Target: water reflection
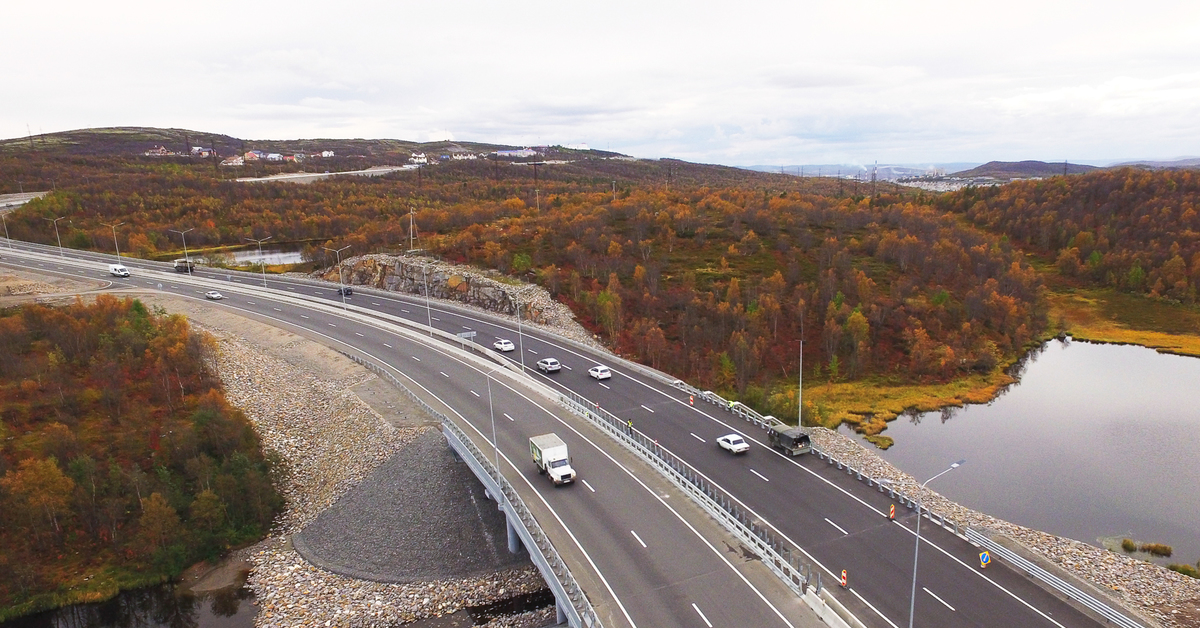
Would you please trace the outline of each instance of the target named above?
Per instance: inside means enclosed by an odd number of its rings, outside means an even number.
[[[0,628],[251,628],[256,611],[251,590],[243,587],[196,596],[177,589],[174,585],[163,585],[124,592],[104,603],[75,605],[1,623]]]
[[[1138,346],[1099,345],[1066,339],[1048,343],[1021,360],[1010,372],[1021,379],[990,404],[965,406],[922,415],[909,410],[884,431],[896,444],[879,455],[916,478],[930,477],[949,461],[964,458],[972,460],[937,489],[952,500],[1010,521],[1096,545],[1102,538],[1127,536],[1139,541],[1164,543],[1175,547],[1173,562],[1194,563],[1200,558],[1200,491],[1200,465],[1194,464],[1200,447],[1200,359],[1163,354]]]

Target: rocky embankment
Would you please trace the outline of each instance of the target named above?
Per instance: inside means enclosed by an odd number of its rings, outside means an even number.
[[[221,346],[219,367],[229,400],[247,413],[261,436],[265,450],[285,461],[288,472],[281,488],[288,504],[269,538],[251,551],[252,571],[248,581],[260,607],[255,626],[270,627],[313,626],[393,626],[425,618],[445,616],[471,606],[486,604],[544,588],[544,584],[534,568],[517,569],[475,578],[399,585],[354,579],[324,571],[306,562],[291,546],[290,538],[401,448],[412,442],[425,427],[393,427],[349,389],[372,375],[356,367],[343,376],[322,375],[305,368],[301,362],[271,356],[289,347],[277,347],[269,353],[236,334],[212,330]],[[539,613],[497,619],[491,626],[512,626],[538,619]]]
[[[929,489],[922,489],[917,481],[848,437],[823,428],[812,428],[812,439],[817,447],[873,477],[890,480],[897,490],[919,500],[932,511],[962,524],[983,529],[1006,537],[1079,579],[1091,584],[1143,616],[1170,628],[1200,627],[1200,581],[1153,564],[1095,546],[1020,526],[964,507]]]

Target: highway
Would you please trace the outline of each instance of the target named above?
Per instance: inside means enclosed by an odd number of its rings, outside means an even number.
[[[612,359],[525,327],[524,350],[530,376],[546,385],[576,392],[633,424],[737,497],[758,519],[805,550],[821,569],[823,582],[830,587],[843,569],[849,573],[849,586],[835,595],[868,626],[908,626],[915,516],[899,506],[895,522],[888,519],[889,498],[811,455],[791,459],[767,447],[760,431],[711,406],[691,406],[685,393]],[[588,593],[608,588],[615,603],[603,614],[607,625],[784,625],[792,600],[757,599],[761,594],[679,517],[669,504],[625,466],[603,452],[618,448],[517,387],[494,385],[505,378],[492,377],[497,436],[510,481],[547,484],[524,459],[524,441],[532,434],[555,430],[568,441],[585,484],[537,492],[575,538],[582,563],[594,565],[594,573],[576,574]],[[206,269],[197,272],[195,285],[160,274],[164,264],[124,258],[134,277],[113,282],[197,296],[212,288],[236,295],[221,304],[273,319],[358,349],[420,383],[488,441],[492,424],[486,403],[487,366],[361,323],[254,291],[261,278]],[[914,626],[1092,626],[1098,623],[1002,564],[980,570],[976,548],[938,526],[922,526],[922,550],[916,590]],[[361,309],[406,318],[451,332],[477,331],[475,341],[489,347],[493,338],[518,339],[510,323],[435,302],[428,311],[422,297],[359,292],[346,301]],[[266,278],[268,288],[342,306],[335,287],[321,288],[279,277]],[[70,259],[62,260],[62,271],[102,279],[114,256],[64,251],[87,266],[77,271]],[[747,456],[732,457],[716,449],[714,438],[730,432],[740,432],[753,444]],[[55,248],[36,246],[40,259],[32,262],[0,248],[1,261],[56,271]],[[534,361],[546,356],[559,358],[564,370],[548,376],[531,369]],[[587,367],[600,363],[613,367],[614,378],[599,383],[586,376]]]
[[[498,451],[507,480],[516,485],[561,554],[571,562],[573,575],[588,594],[604,626],[667,626],[692,627],[749,625],[791,627],[818,626],[816,617],[753,561],[738,561],[718,540],[711,522],[694,525],[687,501],[671,504],[662,479],[645,465],[632,464],[629,455],[615,456],[603,450],[604,437],[516,381],[521,377],[493,363],[445,348],[407,330],[342,313],[328,303],[308,304],[289,294],[275,295],[223,281],[152,271],[135,260],[123,259],[132,276],[127,278],[106,277],[109,260],[77,262],[73,257],[58,259],[56,250],[43,250],[37,259],[16,259],[8,250],[0,250],[0,264],[112,283],[113,288],[147,288],[203,299],[203,293],[216,287],[227,296],[212,306],[234,309],[314,337],[340,350],[353,351],[384,365],[437,408],[455,418],[484,451],[491,451],[491,408],[495,409]],[[576,484],[557,488],[537,473],[526,452],[529,435],[556,431],[568,444],[581,478]]]

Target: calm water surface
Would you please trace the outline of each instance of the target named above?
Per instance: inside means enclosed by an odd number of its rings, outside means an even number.
[[[1139,541],[1167,543],[1176,551],[1170,562],[1196,563],[1200,554],[1200,359],[1160,354],[1147,348],[1053,341],[1027,362],[1019,383],[989,405],[897,418],[884,433],[897,443],[881,456],[923,482],[957,460],[966,459],[968,463],[933,482],[930,487],[959,503],[1012,522],[1097,545],[1106,537],[1129,537]]]
[[[252,628],[257,608],[253,603],[253,593],[245,587],[196,596],[178,592],[175,586],[170,584],[122,592],[114,599],[99,604],[80,604],[0,623],[0,628]]]

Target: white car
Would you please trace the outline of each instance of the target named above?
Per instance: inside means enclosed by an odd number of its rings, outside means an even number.
[[[509,352],[515,350],[515,345],[510,340],[504,339],[500,339],[493,343],[494,349],[501,352]]]
[[[556,358],[545,358],[537,361],[536,365],[538,369],[546,373],[556,372],[561,369],[561,364]]]
[[[220,292],[216,291],[209,291],[205,293],[206,299],[215,300],[219,300],[224,298]]]
[[[607,366],[597,365],[588,370],[588,375],[597,380],[609,379],[612,375],[611,371]]]
[[[718,446],[734,454],[740,454],[745,453],[750,449],[748,444],[739,434],[731,434],[719,437],[716,440]]]

